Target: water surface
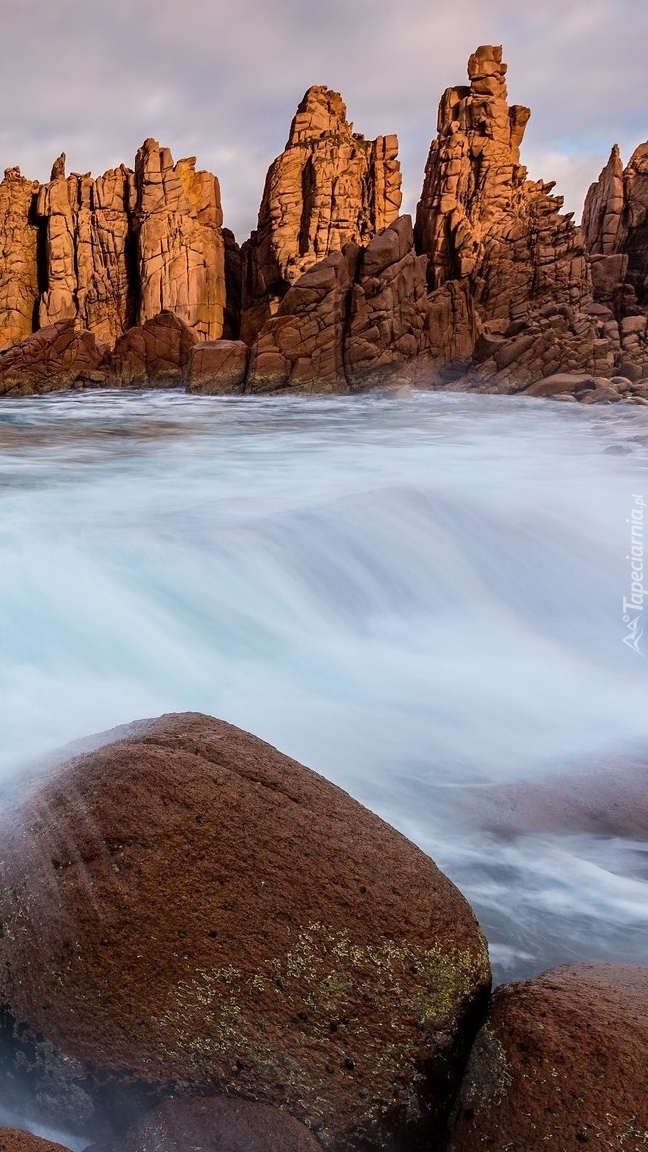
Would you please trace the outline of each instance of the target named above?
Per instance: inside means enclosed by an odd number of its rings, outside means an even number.
[[[623,643],[622,600],[628,590],[629,517],[637,494],[648,500],[648,417],[642,408],[590,408],[519,399],[421,393],[326,399],[188,397],[180,393],[101,393],[0,400],[0,480],[1,662],[0,771],[7,774],[63,742],[137,718],[186,709],[204,710],[250,730],[342,785],[420,844],[463,887],[487,931],[498,979],[534,973],[551,963],[590,958],[645,962],[648,957],[648,859],[645,845],[619,836],[543,832],[502,837],[481,825],[479,795],[572,763],[585,768],[593,757],[615,756],[628,745],[648,750],[648,659]]]

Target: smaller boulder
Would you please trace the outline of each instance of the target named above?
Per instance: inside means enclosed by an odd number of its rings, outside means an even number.
[[[10,1128],[0,1128],[0,1152],[70,1152],[62,1145],[38,1136],[28,1131]]]
[[[155,1109],[140,1123],[113,1141],[102,1141],[90,1147],[89,1152],[216,1152],[322,1152],[322,1146],[306,1127],[287,1113],[261,1103],[228,1097],[219,1096],[170,1099]],[[26,1148],[15,1152],[33,1152]]]
[[[165,309],[142,326],[131,328],[117,342],[108,362],[108,369],[113,386],[170,386],[182,384],[186,377],[192,350],[198,342],[194,332],[174,313]]]
[[[189,362],[187,390],[192,393],[215,395],[243,393],[249,353],[245,342],[236,340],[217,340],[197,344],[191,349]]]
[[[546,1152],[547,1148],[575,1149],[581,1146],[610,1149],[614,1152],[644,1152],[648,1138],[648,1097],[646,1093],[646,1069],[648,1062],[648,969],[622,965],[585,964],[556,968],[536,978],[500,988],[493,997],[488,1019],[473,1047],[451,1126],[450,1152],[473,1152],[480,1147],[495,1152]]]

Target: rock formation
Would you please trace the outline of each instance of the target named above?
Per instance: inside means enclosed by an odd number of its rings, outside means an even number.
[[[362,246],[397,217],[401,202],[401,175],[397,158],[398,140],[393,134],[370,141],[352,131],[341,96],[325,87],[313,86],[307,91],[295,115],[284,152],[274,161],[267,176],[256,230],[243,247],[242,337],[250,344],[267,318],[274,314],[280,300],[301,275],[332,252],[339,252],[347,242]]]
[[[39,295],[37,257],[38,230],[35,217],[35,200],[39,185],[22,177],[19,168],[6,169],[0,188],[0,349],[7,348],[23,340],[34,331]]]
[[[164,310],[172,310],[201,340],[217,340],[223,333],[226,320],[230,334],[237,335],[240,294],[240,253],[232,235],[223,235],[219,185],[215,175],[195,171],[195,159],[184,159],[174,165],[170,152],[148,139],[138,152],[134,172],[123,165],[95,179],[88,174],[65,176],[65,154],[54,163],[50,181],[43,185],[25,180],[17,169],[8,170],[0,187],[0,347],[11,347],[41,329],[68,319],[112,345],[136,324],[142,325]]]
[[[285,1112],[265,1104],[222,1096],[177,1098],[166,1101],[147,1115],[142,1121],[117,1139],[107,1139],[91,1146],[90,1152],[322,1152],[322,1146],[307,1128]],[[16,1149],[15,1152],[40,1152],[36,1148]],[[46,1147],[41,1152],[55,1152]]]
[[[68,318],[94,332],[98,339],[113,344],[136,320],[136,289],[131,266],[133,246],[131,204],[135,191],[133,172],[123,166],[94,180],[89,174],[65,176],[65,155],[54,164],[51,181],[39,189],[37,214],[45,229],[43,262],[46,284],[39,304],[39,323],[42,328]]]
[[[82,386],[103,386],[107,380],[102,366],[110,345],[99,343],[92,332],[76,328],[73,320],[62,320],[41,330],[0,355],[0,395],[24,395],[51,392]]]
[[[0,899],[0,1002],[20,1028],[13,1033],[14,1060],[3,1072],[15,1081],[18,1067],[29,1077],[33,1095],[57,1124],[92,1134],[108,1119],[118,1131],[129,1123],[129,1106],[175,1093],[234,1095],[278,1107],[309,1127],[324,1146],[342,1152],[377,1149],[418,1152],[439,1139],[469,1046],[483,1018],[489,985],[488,953],[474,915],[456,888],[418,848],[329,782],[250,735],[209,717],[191,714],[165,717],[103,735],[104,746],[80,755],[34,779],[16,803],[3,805]]]
[[[448,284],[429,297],[426,282],[427,258],[415,256],[410,217],[402,217],[371,240],[365,249],[350,244],[306,272],[289,291],[252,348],[245,390],[253,392],[289,389],[299,391],[334,391],[357,390],[405,378],[409,370],[427,374],[451,360],[460,360],[465,367],[474,347],[475,331],[472,310],[460,286]]]
[[[645,1070],[648,1059],[648,969],[625,966],[583,964],[552,970],[532,980],[499,988],[493,997],[488,1019],[475,1044],[457,1105],[449,1152],[470,1152],[483,1147],[499,1152],[509,1149],[542,1152],[553,1145],[560,1148],[603,1147],[621,1152],[642,1152],[648,1138],[648,1099],[645,1088]]]
[[[134,218],[139,270],[139,302],[138,321],[141,325],[164,310],[174,311],[202,340],[214,340],[222,336],[226,297],[225,274],[225,248],[222,232],[222,213],[218,180],[207,171],[195,172],[195,158],[180,160],[175,166],[169,150],[149,138],[138,152],[135,167],[135,187]]]
[[[582,238],[570,215],[561,216],[562,198],[549,195],[554,184],[527,181],[527,171],[520,163],[520,147],[531,111],[523,106],[508,106],[502,47],[482,46],[470,57],[468,68],[469,85],[447,89],[440,101],[437,138],[433,141],[427,163],[424,186],[417,212],[415,233],[417,250],[429,257],[428,283],[433,289],[452,279],[469,280],[483,321],[512,321],[514,305],[567,304],[574,308],[591,296]]]
[[[614,145],[608,163],[588,192],[584,209],[582,226],[587,247],[592,259],[592,274],[596,300],[610,306],[618,319],[641,312],[648,313],[648,142],[636,149],[628,165],[624,171],[618,147]]]

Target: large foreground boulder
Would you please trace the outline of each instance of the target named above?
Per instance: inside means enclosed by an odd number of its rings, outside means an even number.
[[[493,998],[488,1020],[477,1038],[458,1103],[450,1147],[453,1152],[474,1152],[485,1147],[493,1152],[546,1152],[546,1148],[571,1149],[587,1146],[629,1152],[643,1152],[648,1142],[648,1094],[645,1087],[648,1062],[648,968],[584,964],[557,968],[533,980],[500,988]]]
[[[130,1105],[188,1092],[233,1095],[276,1105],[311,1128],[323,1145],[335,1149],[425,1149],[440,1138],[473,1036],[482,1022],[490,980],[485,942],[471,910],[456,888],[419,849],[332,784],[261,741],[216,719],[188,713],[145,722],[105,735],[105,746],[81,754],[34,780],[27,795],[4,807],[0,896],[0,999],[15,1030],[8,1076],[26,1066],[32,1091],[56,1123],[90,1133],[128,1122]]]

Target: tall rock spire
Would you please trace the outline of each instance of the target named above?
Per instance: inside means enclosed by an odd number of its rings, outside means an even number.
[[[313,265],[350,242],[363,245],[397,218],[402,198],[397,136],[389,135],[370,141],[352,130],[341,95],[325,87],[313,86],[307,91],[295,115],[284,152],[274,161],[267,175],[256,231],[243,247],[243,336],[250,341],[274,312],[290,286]]]
[[[563,199],[549,195],[554,185],[527,181],[527,169],[520,164],[520,148],[530,113],[527,107],[509,104],[501,46],[479,46],[468,62],[469,85],[446,89],[439,106],[438,133],[430,148],[421,200],[418,205],[415,234],[417,250],[429,257],[429,287],[433,289],[452,279],[471,279],[482,316],[487,320],[510,318],[511,308],[524,299],[537,304],[546,300],[577,304],[590,292],[581,236],[570,215],[560,215]]]

